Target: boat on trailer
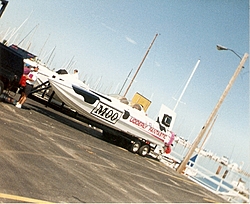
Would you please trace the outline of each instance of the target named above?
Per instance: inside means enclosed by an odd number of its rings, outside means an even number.
[[[102,124],[103,134],[106,139],[110,138],[115,139],[122,138],[122,141],[129,141],[129,149],[133,152],[145,156],[152,150],[157,155],[161,158],[161,154],[165,152],[170,153],[170,146],[174,139],[175,134],[171,131],[175,120],[176,113],[162,104],[157,120],[154,120],[148,117],[143,103],[131,103],[124,97],[118,96],[105,95],[94,90],[80,80],[73,77],[69,74],[59,74],[50,70],[36,61],[34,56],[31,57],[26,59],[25,63],[32,65],[39,65],[38,82],[35,92],[43,90],[52,97],[60,100],[78,113],[98,123]],[[136,72],[137,74],[150,49],[158,34],[156,34]],[[51,86],[54,93],[50,93],[50,86]],[[23,50],[19,48],[17,49],[23,52]],[[49,87],[47,82],[49,77]]]
[[[174,139],[175,134],[171,131],[177,114],[167,107],[163,105],[162,106],[159,114],[157,120],[149,118],[143,108],[142,104],[138,103],[133,104],[123,97],[117,97],[109,95],[105,95],[92,89],[87,85],[82,82],[73,82],[64,78],[64,79],[57,75],[55,75],[49,79],[50,86],[59,98],[68,106],[91,120],[94,120],[102,124],[106,127],[103,131],[104,137],[122,138],[124,140],[129,141],[129,148],[133,153],[137,153],[145,157],[150,151],[159,156],[166,151],[168,151]]]

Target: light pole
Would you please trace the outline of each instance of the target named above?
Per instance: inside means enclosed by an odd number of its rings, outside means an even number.
[[[243,68],[246,61],[248,57],[248,53],[245,53],[242,59],[235,51],[234,51],[225,47],[217,45],[217,49],[220,50],[229,50],[231,51],[239,57],[240,57],[241,60],[233,75],[225,89],[218,102],[215,107],[211,113],[204,126],[203,126],[195,140],[187,154],[177,169],[178,174],[179,173],[182,173],[195,150],[198,146],[200,142],[205,134],[207,130],[210,126],[213,120],[224,100],[232,86],[241,70]]]

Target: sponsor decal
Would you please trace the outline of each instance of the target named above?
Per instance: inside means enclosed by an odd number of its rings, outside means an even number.
[[[149,124],[148,124],[137,119],[131,116],[129,121],[135,125],[143,129],[147,132],[155,137],[159,138],[163,140],[167,137],[167,134],[166,134],[159,130],[151,126],[153,125]]]
[[[113,124],[115,124],[120,118],[122,114],[122,111],[115,109],[115,108],[108,105],[104,103],[100,102],[99,102],[95,108],[91,111],[91,115],[92,114],[109,122]]]

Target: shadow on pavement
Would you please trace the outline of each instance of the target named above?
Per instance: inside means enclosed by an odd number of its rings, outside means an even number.
[[[54,111],[50,111],[48,108],[44,107],[44,108],[40,106],[30,103],[27,102],[28,106],[24,106],[26,107],[23,109],[27,109],[31,110],[31,109],[37,112],[47,116],[51,118],[68,126],[78,130],[82,132],[90,135],[97,138],[102,139],[102,133],[99,129],[95,129],[88,126],[88,124],[84,125],[80,123],[81,121],[76,118],[77,117],[72,117],[74,119],[78,120],[79,122],[71,120],[70,118],[64,117],[68,115],[63,115],[64,113],[62,112],[63,114],[59,114]],[[70,117],[72,116],[68,116]]]

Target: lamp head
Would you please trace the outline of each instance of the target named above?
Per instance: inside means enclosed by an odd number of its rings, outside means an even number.
[[[218,51],[219,50],[227,50],[229,49],[225,47],[220,45],[216,45]]]

